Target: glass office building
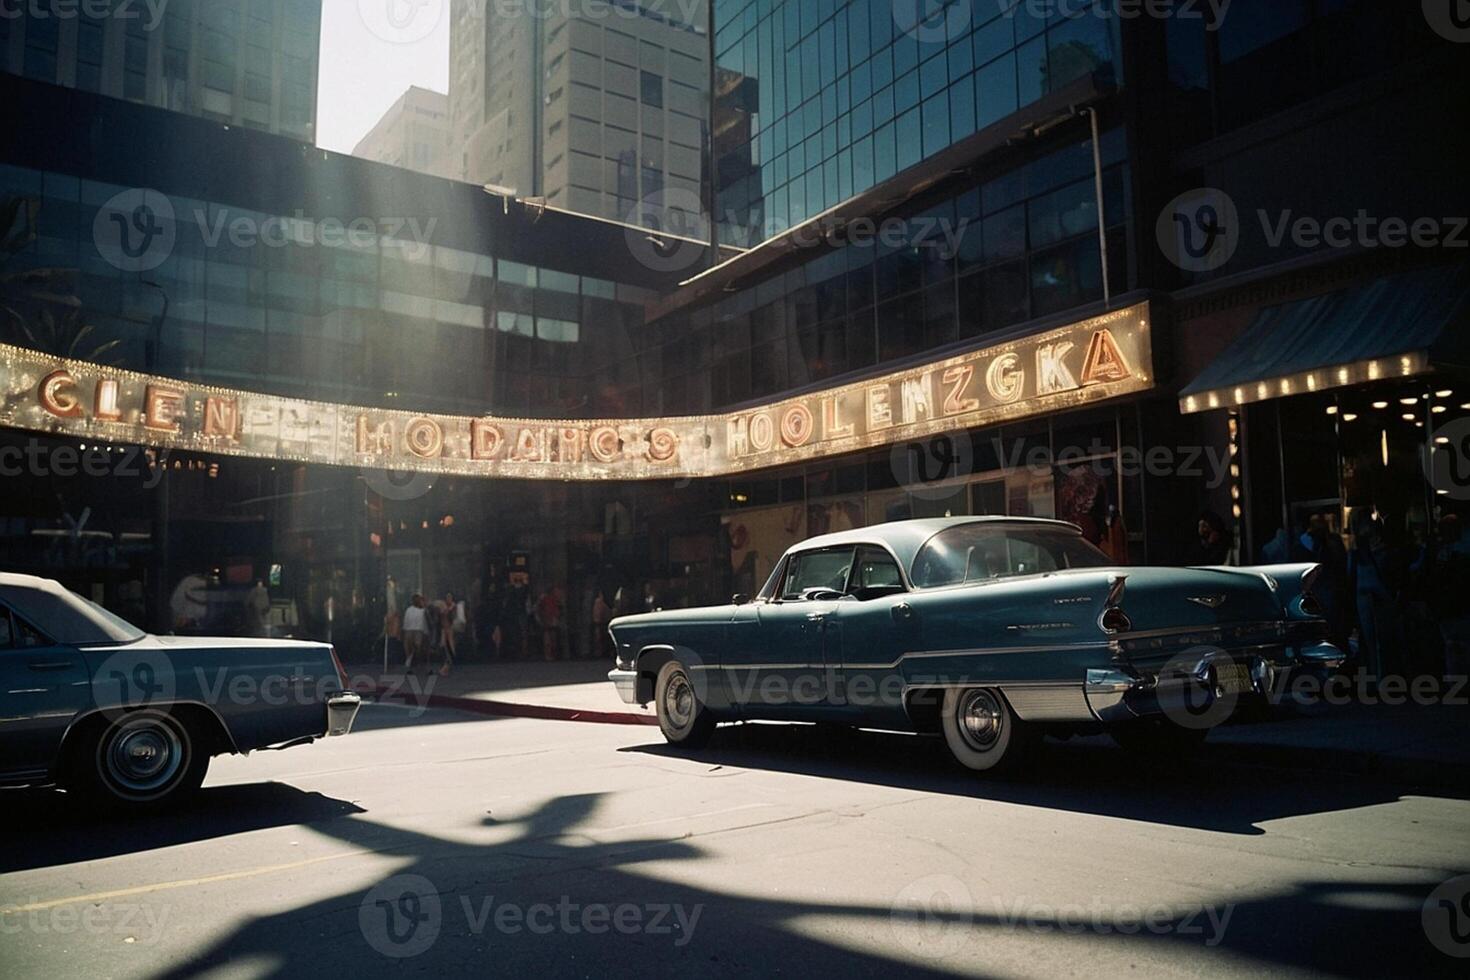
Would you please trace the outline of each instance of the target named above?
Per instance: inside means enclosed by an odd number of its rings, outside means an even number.
[[[856,0],[846,3],[799,0],[734,0],[715,4],[716,97],[714,101],[716,208],[722,243],[751,246],[857,195],[1085,76],[1116,85],[1123,79],[1117,20],[1082,9],[1063,12],[1061,5],[1009,4],[985,0],[944,5],[905,0]]]

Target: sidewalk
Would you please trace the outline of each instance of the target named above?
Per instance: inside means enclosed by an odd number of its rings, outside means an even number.
[[[548,662],[537,661],[457,665],[446,678],[435,675],[405,678],[397,665],[386,675],[376,678],[376,695],[387,700],[413,701],[426,693],[428,705],[486,714],[617,724],[658,724],[652,709],[623,703],[606,676],[612,663],[600,659]]]
[[[1354,705],[1283,708],[1270,721],[1229,724],[1213,730],[1205,747],[1205,758],[1254,765],[1385,777],[1470,793],[1470,706],[1458,704]],[[384,699],[413,702],[425,695],[428,705],[486,714],[617,724],[657,724],[652,708],[623,704],[606,678],[609,662],[599,661],[525,662],[459,665],[448,677],[416,678],[406,679],[398,672],[377,679],[375,694]]]

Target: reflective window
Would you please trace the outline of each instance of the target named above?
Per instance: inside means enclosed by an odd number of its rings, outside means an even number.
[[[853,548],[842,548],[802,552],[790,557],[786,577],[781,590],[781,599],[799,599],[805,590],[815,588],[827,589],[841,593],[845,590],[848,576],[853,561]]]
[[[1113,562],[1106,555],[1083,539],[1079,532],[1059,527],[1004,525],[978,522],[958,525],[938,533],[923,546],[915,558],[912,571],[915,587],[925,588],[974,583],[1070,568],[1106,567]]]

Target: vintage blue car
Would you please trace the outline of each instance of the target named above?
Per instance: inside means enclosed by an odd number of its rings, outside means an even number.
[[[91,802],[134,809],[156,808],[172,803],[200,786],[212,755],[295,745],[349,732],[360,704],[329,644],[302,641],[155,636],[144,632],[52,580],[0,572],[0,785],[59,785]]]
[[[790,548],[756,597],[736,596],[729,606],[649,613],[618,618],[610,624],[618,663],[609,676],[626,703],[654,703],[663,735],[674,745],[699,746],[720,721],[782,720],[941,733],[958,762],[978,772],[1016,765],[1041,735],[1107,730],[1120,744],[1165,755],[1186,752],[1246,700],[1270,697],[1302,670],[1322,674],[1341,664],[1342,653],[1325,642],[1326,627],[1310,591],[1317,566],[1303,564],[1248,568],[1117,567],[1072,524],[1042,519],[964,517],[901,521],[816,537]]]

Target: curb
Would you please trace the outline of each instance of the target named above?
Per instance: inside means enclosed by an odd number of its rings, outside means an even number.
[[[499,717],[517,717],[602,724],[635,725],[658,725],[657,716],[625,712],[592,710],[525,704],[480,698],[437,695],[430,694],[423,701],[425,706]],[[399,703],[407,701],[401,690],[375,686],[365,691],[381,700]]]

